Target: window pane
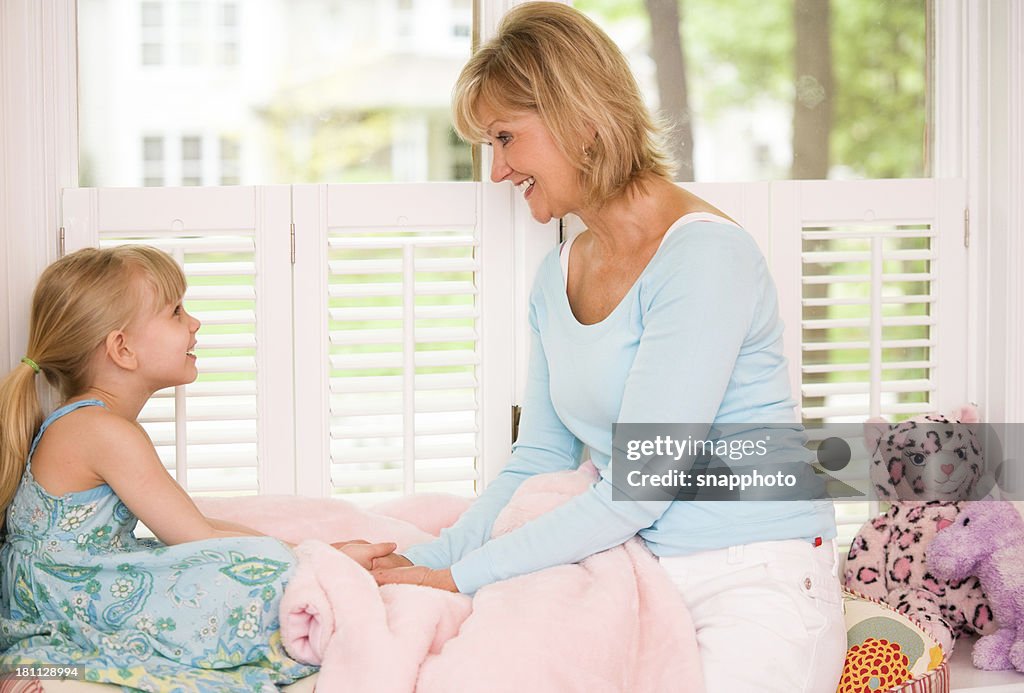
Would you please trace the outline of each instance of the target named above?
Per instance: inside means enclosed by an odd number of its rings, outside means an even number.
[[[142,27],[159,27],[162,23],[162,2],[145,1],[141,3],[140,11],[141,23]]]
[[[144,136],[142,140],[142,159],[143,179],[142,184],[147,187],[164,185],[164,142],[161,136]]]
[[[202,167],[203,163],[202,148],[202,139],[198,136],[187,136],[182,138],[182,185],[202,185]]]
[[[219,183],[222,185],[235,185],[239,183],[240,160],[241,156],[240,146],[237,140],[231,137],[222,137],[220,140],[220,179]]]
[[[80,89],[80,184],[90,186],[160,185],[465,180],[472,176],[470,147],[451,136],[450,97],[456,76],[470,54],[473,4],[467,0],[326,0],[239,2],[220,0],[78,0]],[[166,139],[167,164],[157,177],[137,149],[144,136]],[[185,137],[206,143],[195,157],[185,151]],[[227,140],[238,150],[224,155],[218,143]]]
[[[653,111],[665,104],[664,118],[674,124],[669,143],[682,180],[726,181],[828,178],[836,179],[921,177],[930,175],[928,160],[929,50],[925,0],[862,0],[830,3],[819,0],[647,0],[576,0],[573,4],[597,21],[625,51]],[[659,86],[658,74],[684,73],[685,77]]]

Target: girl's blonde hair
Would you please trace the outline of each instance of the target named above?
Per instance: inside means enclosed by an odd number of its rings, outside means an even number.
[[[45,268],[33,295],[26,357],[35,363],[50,385],[58,390],[62,401],[80,394],[90,386],[89,362],[111,332],[125,328],[144,310],[157,310],[182,298],[186,285],[182,270],[169,255],[153,247],[128,245],[105,249],[88,248],[69,254]],[[31,442],[44,418],[35,383],[35,368],[22,362],[0,382],[0,528],[23,473]]]
[[[640,186],[644,173],[671,179],[672,171],[669,161],[659,146],[660,133],[645,105],[627,61],[615,43],[589,18],[564,4],[549,2],[529,2],[511,9],[500,22],[497,35],[481,47],[462,69],[453,93],[453,116],[455,128],[464,140],[479,142],[485,139],[487,125],[478,119],[481,104],[507,113],[536,112],[564,154],[577,167],[585,204],[600,204],[623,193],[632,186]]]

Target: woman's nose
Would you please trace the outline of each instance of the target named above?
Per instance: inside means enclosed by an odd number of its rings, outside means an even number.
[[[495,146],[492,151],[491,181],[496,183],[501,181],[508,177],[512,170],[507,164],[499,146]]]

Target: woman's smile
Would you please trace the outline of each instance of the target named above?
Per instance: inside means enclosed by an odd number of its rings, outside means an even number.
[[[510,114],[501,112],[485,104],[480,104],[478,117],[489,124],[487,131],[488,143],[493,149],[491,176],[493,182],[511,181],[522,193],[530,208],[532,216],[542,224],[556,218],[580,209],[582,196],[578,170],[557,144],[548,128],[536,113],[528,112]],[[536,184],[539,177],[542,185]]]

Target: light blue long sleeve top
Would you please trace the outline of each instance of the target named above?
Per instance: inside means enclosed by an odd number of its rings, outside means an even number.
[[[611,468],[613,423],[792,423],[796,421],[782,346],[783,327],[778,315],[777,294],[763,255],[749,234],[730,223],[682,218],[672,226],[655,255],[617,307],[601,323],[581,325],[570,310],[557,248],[541,263],[531,295],[529,318],[533,343],[519,433],[508,464],[459,520],[435,541],[409,548],[404,555],[414,563],[438,569],[449,567],[460,592],[471,593],[490,583],[555,565],[575,562],[639,535],[655,555],[672,556],[768,540],[833,538],[836,534],[832,501],[648,501],[612,500]],[[578,467],[584,446],[602,476],[587,492],[501,537],[489,541],[494,520],[522,482],[535,474]]]

